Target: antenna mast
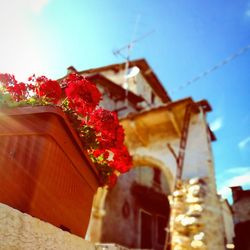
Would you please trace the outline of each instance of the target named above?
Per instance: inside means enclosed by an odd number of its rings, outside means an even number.
[[[137,32],[138,24],[140,19],[140,15],[138,13],[136,20],[130,42],[119,49],[114,51],[113,52],[114,55],[119,55],[123,58],[125,59],[124,79],[123,86],[125,89],[125,105],[128,106],[128,80],[127,76],[129,72],[129,67],[130,57],[132,49],[137,42],[145,38],[155,31],[153,30],[144,34],[136,39],[134,38]],[[125,55],[120,52],[126,49],[127,51],[126,55]]]

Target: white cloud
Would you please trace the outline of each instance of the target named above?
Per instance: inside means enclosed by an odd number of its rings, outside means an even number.
[[[247,172],[249,169],[249,167],[237,167],[228,169],[227,170],[226,172],[229,174],[241,174]]]
[[[241,186],[250,184],[250,169],[249,171],[242,175],[236,176],[230,179],[228,183],[230,187],[231,186]]]
[[[247,145],[248,147],[248,145],[250,142],[250,135],[249,137],[245,138],[241,141],[238,143],[238,147],[241,149],[244,149]]]
[[[231,191],[230,187],[235,186],[242,186],[248,188],[250,187],[250,167],[246,166],[247,167],[236,167],[228,169],[222,174],[218,177],[218,193],[222,195],[222,197],[231,200]]]
[[[211,121],[210,128],[213,132],[214,132],[220,129],[223,125],[223,121],[222,117],[220,117],[216,118],[212,123]]]

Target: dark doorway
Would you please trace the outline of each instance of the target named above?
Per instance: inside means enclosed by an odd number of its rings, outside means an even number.
[[[152,246],[152,215],[141,210],[140,212],[141,220],[141,248],[146,248],[150,249]]]
[[[157,243],[161,245],[164,245],[165,244],[166,236],[166,232],[165,228],[167,227],[167,222],[168,224],[167,218],[163,216],[159,216],[158,214],[157,219]]]

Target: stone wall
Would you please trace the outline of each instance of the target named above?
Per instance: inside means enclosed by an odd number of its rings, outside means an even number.
[[[218,200],[216,195],[211,192],[210,183],[208,178],[197,179],[199,178],[194,178],[186,181],[179,181],[176,189],[171,198],[171,208],[172,206],[170,228],[172,235],[172,249],[184,250],[190,250],[194,249],[201,250],[224,250],[225,248],[223,234],[223,224],[220,207],[218,207]]]
[[[95,250],[95,245],[79,237],[63,231],[60,229],[48,223],[42,221],[27,214],[21,213],[21,212],[6,205],[0,203],[0,250],[42,250],[46,249],[65,250]]]

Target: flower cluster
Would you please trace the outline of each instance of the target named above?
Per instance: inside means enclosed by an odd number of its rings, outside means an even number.
[[[62,91],[60,86],[57,81],[47,79],[45,76],[43,76],[35,79],[37,84],[34,88],[38,97],[41,98],[45,97],[50,101],[55,104],[57,104],[60,99],[61,99]]]
[[[132,160],[127,149],[124,144],[124,130],[120,124],[116,113],[104,109],[99,106],[101,98],[101,94],[96,86],[81,75],[73,74],[68,75],[62,82],[63,88],[61,88],[58,81],[48,79],[44,76],[38,77],[34,75],[29,78],[27,83],[18,83],[13,75],[5,74],[0,74],[0,106],[6,106],[11,107],[27,105],[55,105],[60,107],[68,116],[72,124],[78,132],[84,147],[87,151],[91,160],[92,160],[99,172],[101,184],[112,186],[116,183],[117,176],[121,173],[127,172],[130,168],[132,164]]]
[[[27,83],[18,82],[13,75],[7,74],[0,74],[0,91],[1,97],[0,102],[1,106],[18,106],[30,104],[44,105],[53,104],[58,104],[61,98],[62,94],[62,90],[58,82],[47,78],[44,76],[35,78],[35,74],[29,78]]]
[[[86,79],[79,75],[75,74],[71,74],[64,80],[66,87],[65,91],[69,101],[69,107],[74,110],[80,115],[85,116],[91,114],[92,111],[96,108],[99,103],[101,99],[101,94],[95,85],[88,81]]]

